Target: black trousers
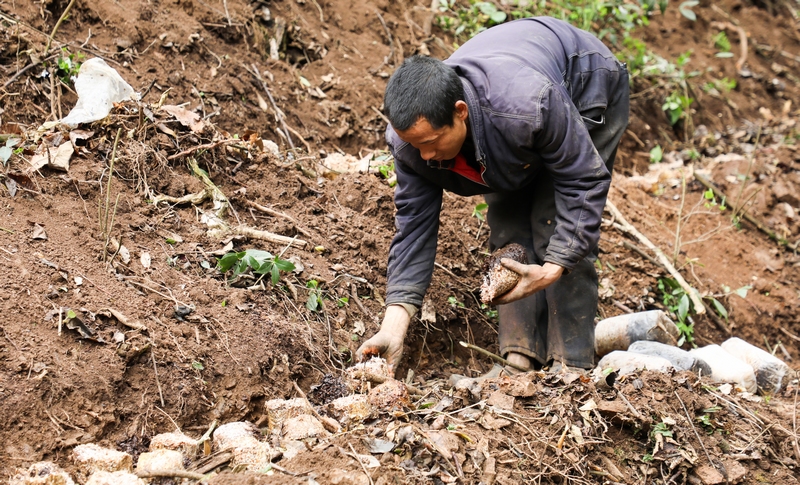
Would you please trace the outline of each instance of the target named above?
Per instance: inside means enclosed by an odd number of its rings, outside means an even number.
[[[514,351],[532,358],[542,365],[554,359],[572,367],[589,368],[595,365],[594,337],[594,322],[598,301],[598,278],[594,264],[597,253],[596,247],[593,252],[577,264],[572,270],[546,289],[510,304],[499,306],[499,345],[501,356]],[[488,194],[484,197],[488,205],[487,219],[490,229],[489,247],[492,251],[515,241],[526,248],[529,263],[541,265],[550,239],[554,232],[556,211],[553,181],[543,170],[532,185],[516,192],[501,194]],[[629,110],[628,76],[625,72],[619,81],[624,87],[603,113],[581,113],[594,145],[607,167],[612,170],[618,144],[628,124]]]

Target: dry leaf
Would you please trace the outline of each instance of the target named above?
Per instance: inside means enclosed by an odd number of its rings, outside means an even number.
[[[46,166],[63,171],[68,171],[70,159],[74,152],[73,144],[69,141],[61,144],[58,148],[53,147],[37,150],[37,153],[33,155],[30,161],[32,171],[38,170]]]
[[[149,268],[151,264],[151,257],[149,253],[147,252],[143,252],[140,257],[140,261],[141,263],[144,268]]]
[[[193,132],[198,133],[202,132],[205,127],[205,123],[197,113],[191,112],[179,106],[171,105],[163,105],[161,110],[175,117],[181,124],[190,128]]]

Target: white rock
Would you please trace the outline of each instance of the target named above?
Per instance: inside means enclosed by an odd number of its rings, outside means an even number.
[[[85,483],[85,485],[147,485],[146,481],[131,473],[120,471],[115,472],[97,471],[91,475]]]
[[[309,415],[300,415],[286,420],[283,427],[283,438],[289,440],[301,440],[309,438],[318,438],[329,434],[324,428],[322,424],[316,417]]]
[[[260,435],[260,431],[251,422],[233,422],[220,426],[213,434],[213,441],[218,450],[228,449],[233,454],[232,463],[233,468],[240,466],[251,471],[258,471],[266,468],[273,459],[282,455],[267,443],[259,441],[256,436]]]
[[[151,472],[156,471],[184,470],[183,456],[180,452],[175,450],[160,449],[154,451],[142,453],[139,457],[137,464],[137,471],[147,471]]]
[[[74,485],[74,482],[67,472],[54,463],[45,461],[32,464],[27,470],[19,470],[9,481],[9,485]]]
[[[213,434],[213,441],[219,450],[230,448],[235,448],[243,446],[248,446],[259,441],[255,436],[260,433],[258,429],[255,425],[249,422],[231,422],[223,425],[216,429]]]
[[[157,435],[151,439],[149,450],[152,451],[163,449],[180,451],[186,458],[193,458],[196,453],[198,445],[198,441],[180,432],[172,432]]]
[[[105,471],[112,472],[119,471],[132,472],[132,457],[127,453],[111,449],[101,447],[95,444],[85,444],[76,446],[73,450],[72,455],[72,460],[75,464],[77,469],[78,480],[83,482],[93,473],[99,471]]]
[[[353,394],[351,395],[339,398],[329,403],[325,407],[326,414],[332,416],[345,426],[356,425],[375,415],[377,410],[369,403],[367,395],[361,394]]]
[[[285,400],[281,399],[270,400],[265,403],[265,407],[268,418],[268,428],[271,434],[281,434],[283,424],[287,419],[302,415],[307,415],[314,414],[307,400],[299,398]]]

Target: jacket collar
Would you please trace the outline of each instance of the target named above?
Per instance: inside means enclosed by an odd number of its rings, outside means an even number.
[[[479,142],[484,139],[483,120],[481,116],[481,111],[478,97],[472,84],[466,78],[460,77],[464,88],[465,100],[468,106],[469,113],[470,133],[472,137],[475,148],[475,159],[481,166],[485,166],[485,159]]]

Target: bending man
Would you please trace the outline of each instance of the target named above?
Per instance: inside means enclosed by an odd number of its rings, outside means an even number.
[[[410,320],[421,305],[433,273],[443,189],[464,196],[486,194],[490,251],[515,241],[527,248],[528,266],[504,259],[503,265],[523,276],[515,288],[495,301],[499,306],[499,349],[510,362],[526,368],[554,363],[584,368],[594,366],[594,319],[597,308],[597,275],[593,264],[617,146],[628,122],[629,90],[627,70],[597,38],[554,18],[541,17],[518,20],[488,29],[464,44],[446,62],[414,55],[395,71],[386,88],[384,107],[390,122],[385,136],[394,157],[398,183],[395,194],[397,232],[389,252],[386,312],[380,331],[360,347],[358,356],[381,355],[397,366]]]

